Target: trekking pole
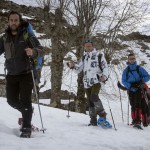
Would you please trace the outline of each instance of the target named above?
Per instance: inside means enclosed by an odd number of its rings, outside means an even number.
[[[42,127],[41,132],[42,130],[44,134],[45,129],[46,130],[43,125],[42,117],[40,107],[39,100],[37,92],[36,84],[34,76],[33,67],[33,63],[31,58],[29,55],[29,61],[31,69],[32,79],[33,79],[34,89],[35,94],[38,106],[38,108],[40,116],[41,123]]]
[[[121,92],[119,87],[120,100],[121,107],[122,119],[122,120],[124,124],[123,112],[122,103],[121,96]]]
[[[115,131],[117,131],[114,120],[113,116],[109,102],[108,98],[107,100],[108,104],[111,116],[113,123],[113,124]]]
[[[71,77],[70,82],[69,93],[69,97],[68,110],[68,115],[65,117],[69,117],[67,118],[71,117],[69,113],[70,111],[70,103],[71,91],[72,78],[72,69],[71,72]]]
[[[129,94],[128,96],[128,104],[127,117],[127,125],[129,125]],[[127,94],[128,94],[128,93],[127,92]]]

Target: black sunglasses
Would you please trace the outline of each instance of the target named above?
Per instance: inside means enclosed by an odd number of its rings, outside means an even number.
[[[129,60],[135,60],[137,58],[129,58]]]

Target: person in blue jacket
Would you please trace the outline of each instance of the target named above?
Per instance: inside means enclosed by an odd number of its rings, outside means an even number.
[[[128,55],[128,59],[127,66],[124,70],[122,76],[122,82],[124,86],[128,89],[128,93],[131,107],[131,114],[132,122],[133,126],[141,126],[141,121],[144,127],[148,126],[147,110],[147,106],[143,91],[145,90],[144,87],[145,82],[147,82],[150,80],[150,76],[146,70],[142,67],[138,65],[137,64],[135,56],[133,53]]]

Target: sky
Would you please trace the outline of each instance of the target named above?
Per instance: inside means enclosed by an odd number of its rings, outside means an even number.
[[[60,150],[60,148],[66,150],[148,150],[150,146],[150,126],[142,130],[138,130],[131,127],[127,125],[128,115],[128,98],[125,92],[121,91],[121,96],[116,85],[117,81],[121,79],[121,72],[125,67],[126,62],[124,62],[118,66],[110,66],[110,78],[106,85],[102,85],[102,89],[99,95],[101,99],[105,109],[107,113],[107,120],[112,124],[113,128],[111,129],[104,129],[100,127],[88,127],[89,119],[88,112],[85,114],[70,112],[70,116],[71,117],[67,118],[68,111],[58,109],[45,106],[40,106],[42,115],[43,124],[46,129],[45,133],[41,132],[33,132],[30,139],[19,138],[20,133],[18,123],[18,118],[22,116],[18,111],[10,107],[7,103],[6,98],[0,97],[0,150],[50,150],[48,149],[56,150]],[[77,88],[77,75],[66,67],[66,62],[64,62],[64,68],[62,90],[68,90],[75,93]],[[137,62],[139,63],[144,60],[148,63],[144,67],[150,72],[149,60],[146,55],[146,54],[140,51],[140,47],[137,43],[137,41],[133,41],[129,42],[122,42],[127,45],[134,50],[137,56]],[[49,67],[43,67],[42,72],[41,84],[46,80],[47,82],[45,87],[40,90],[43,91],[50,89],[50,71]],[[34,126],[36,126],[41,130],[41,125],[38,108],[37,104],[33,104],[34,110],[32,122]],[[4,73],[4,59],[2,55],[0,58],[0,73]],[[119,51],[121,52],[113,56],[116,58],[121,59],[121,56],[125,56],[127,53],[127,51]],[[113,122],[111,116],[110,109],[111,109],[117,130],[118,131],[114,130]],[[18,0],[18,2],[22,2],[28,4],[29,2],[33,3],[33,0]],[[48,103],[51,101],[48,99],[40,99],[41,103]],[[120,98],[123,106],[123,117],[124,121],[123,123],[122,116]],[[47,55],[45,59],[50,59],[52,55]],[[62,104],[68,102],[67,100],[62,100]],[[149,42],[144,44],[150,46]],[[147,49],[146,53],[150,53]]]
[[[16,3],[21,5],[25,5],[29,6],[29,5],[33,6],[37,6],[36,0],[10,0]]]

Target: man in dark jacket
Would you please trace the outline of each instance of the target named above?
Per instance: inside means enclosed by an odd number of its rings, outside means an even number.
[[[22,17],[18,12],[12,11],[11,11],[8,17],[8,27],[5,32],[5,33],[0,39],[0,56],[3,52],[5,55],[6,60],[5,62],[5,66],[7,70],[6,81],[7,81],[6,86],[6,91],[7,101],[10,106],[16,109],[22,113],[23,120],[22,131],[20,137],[30,137],[31,135],[31,128],[32,110],[32,106],[31,97],[33,86],[33,81],[31,71],[31,67],[29,59],[33,60],[35,58],[43,53],[42,47],[36,37],[32,34],[28,33],[28,37],[26,42],[24,35],[27,32],[26,27],[22,22]]]
[[[135,55],[133,54],[129,54],[128,56],[128,60],[127,65],[128,65],[123,72],[122,77],[122,82],[124,85],[128,90],[129,98],[131,106],[131,112],[132,122],[133,126],[138,127],[140,128],[141,124],[141,120],[143,124],[143,126],[148,126],[148,120],[147,115],[148,115],[147,111],[148,107],[146,103],[146,100],[144,95],[144,91],[146,90],[144,86],[145,84],[146,81],[147,83],[150,79],[150,76],[146,70],[142,67],[137,65]]]

